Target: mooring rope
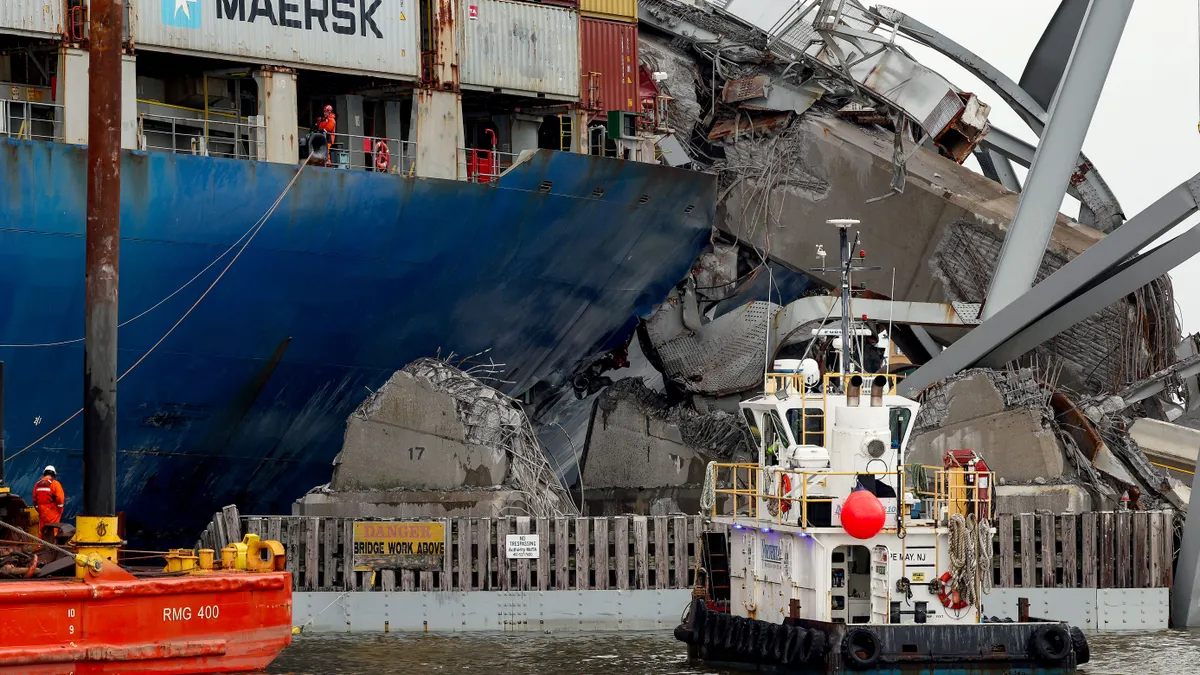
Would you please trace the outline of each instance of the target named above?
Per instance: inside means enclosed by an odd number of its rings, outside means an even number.
[[[706,467],[705,478],[700,499],[700,507],[702,514],[710,513],[715,506],[716,495],[715,492],[715,461],[710,461]]]
[[[4,522],[0,520],[0,526],[34,540],[40,543],[48,548],[73,559],[75,559],[79,554],[58,546],[26,531]]]
[[[993,587],[993,578],[992,569],[993,561],[992,534],[990,522],[985,518],[978,522],[976,539],[978,547],[977,555],[978,563],[977,571],[981,593],[990,594]]]

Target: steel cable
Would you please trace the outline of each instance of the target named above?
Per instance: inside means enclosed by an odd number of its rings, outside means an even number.
[[[294,185],[307,164],[302,164],[282,192],[251,230],[250,236],[212,282],[180,318],[164,333],[162,337],[117,378],[118,383],[136,368],[170,336],[177,327],[186,319],[214,288],[246,249]],[[37,439],[11,455],[4,458],[6,463],[30,449],[53,434],[83,412],[81,408]]]

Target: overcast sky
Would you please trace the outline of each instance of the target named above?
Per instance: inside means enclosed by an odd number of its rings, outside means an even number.
[[[1118,197],[1127,217],[1132,217],[1170,189],[1200,171],[1200,55],[1196,0],[1144,0],[1135,3],[1083,148]],[[891,0],[881,3],[913,16],[970,49],[1016,81],[1020,78],[1030,53],[1059,4],[1054,0]],[[988,87],[943,56],[906,40],[903,45],[917,58],[964,90],[973,91],[992,106],[992,123],[1035,144],[1037,138]],[[1185,333],[1200,331],[1200,256],[1188,261],[1171,273]],[[733,0],[729,9],[745,17],[755,13],[768,28],[792,0]],[[1077,217],[1077,206],[1066,215]]]

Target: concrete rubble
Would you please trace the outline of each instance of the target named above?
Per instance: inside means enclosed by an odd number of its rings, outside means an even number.
[[[427,358],[409,364],[363,402],[348,420],[343,447],[334,461],[332,481],[311,491],[294,504],[294,515],[314,515],[379,517],[528,515],[540,518],[575,514],[579,512],[540,449],[533,429],[520,404],[479,379],[497,374],[492,366],[477,366],[464,371],[442,360]]]

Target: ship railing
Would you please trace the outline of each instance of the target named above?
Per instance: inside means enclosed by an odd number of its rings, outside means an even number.
[[[810,390],[806,385],[803,373],[779,372],[768,372],[764,379],[764,393],[770,395],[783,390],[792,395],[801,395],[807,400],[823,400],[830,394],[840,395],[845,392],[842,385],[843,373],[828,372],[823,375],[821,385]],[[902,377],[894,374],[882,373],[848,373],[846,377],[858,376],[862,378],[863,390],[869,392],[872,384],[878,376],[885,379],[884,394],[891,395],[896,393],[898,384]]]
[[[0,136],[30,140],[63,141],[63,105],[34,101],[0,100]]]
[[[929,512],[935,514],[940,518],[955,514],[965,516],[972,512],[980,520],[993,520],[995,515],[995,472],[960,468],[949,468],[933,465],[920,465],[909,471],[910,484],[914,495],[924,503],[929,504]],[[933,490],[929,489],[931,477]]]
[[[519,158],[519,153],[502,152],[490,149],[460,148],[459,153],[462,161],[466,168],[466,180],[470,182],[490,183],[494,181],[515,164]]]
[[[803,530],[813,527],[809,507],[813,504],[832,504],[836,499],[828,495],[810,495],[810,485],[828,486],[828,478],[870,476],[877,478],[895,477],[897,487],[897,526],[904,528],[936,525],[955,513],[965,516],[973,512],[978,519],[992,519],[994,515],[993,487],[995,478],[993,472],[931,467],[918,467],[922,471],[933,469],[933,491],[911,487],[912,501],[906,499],[908,484],[905,467],[887,471],[858,471],[798,470],[752,463],[711,463],[709,479],[714,487],[711,515],[732,517],[735,525],[761,526],[768,523],[793,525]],[[913,501],[929,505],[921,516],[911,510]],[[798,519],[791,509],[799,509]]]
[[[228,116],[211,116],[207,119],[200,117],[181,117],[142,112],[138,114],[138,148],[144,150],[164,151],[171,153],[253,160],[265,160],[266,128],[251,118]]]
[[[398,175],[412,176],[415,172],[416,150],[416,143],[391,137],[333,133],[333,141],[329,149],[329,167],[347,170],[361,170]]]

